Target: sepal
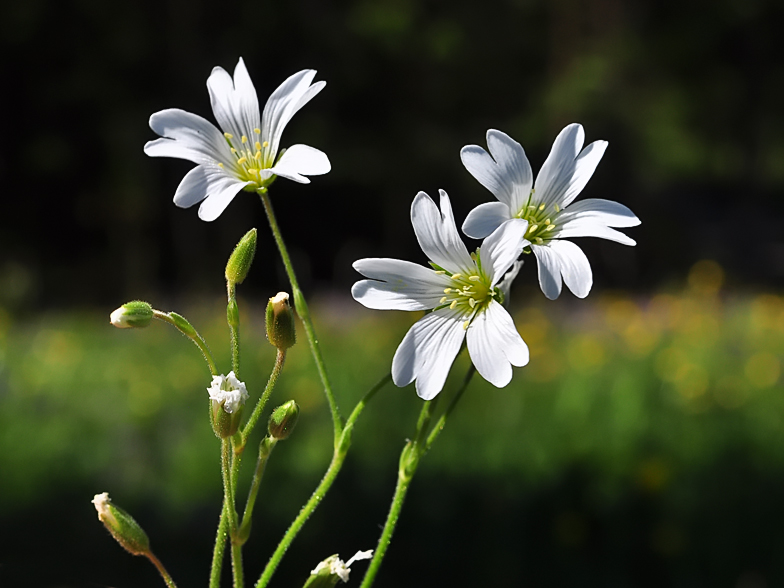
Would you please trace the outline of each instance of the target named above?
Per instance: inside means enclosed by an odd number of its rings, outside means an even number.
[[[98,513],[98,518],[121,546],[133,555],[147,555],[151,553],[148,536],[130,514],[112,503],[107,492],[95,495],[93,502]]]
[[[126,303],[111,313],[110,317],[110,321],[112,325],[118,328],[143,328],[148,326],[152,320],[154,315],[151,305],[146,302],[137,300]]]
[[[230,285],[241,284],[247,276],[255,256],[257,240],[257,230],[253,228],[245,234],[236,246],[229,259],[225,271],[225,278]]]

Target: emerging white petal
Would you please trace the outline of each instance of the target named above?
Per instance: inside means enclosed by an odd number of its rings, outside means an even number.
[[[449,198],[445,191],[439,189],[440,197],[440,211],[431,198],[424,192],[419,192],[412,203],[411,212],[412,224],[418,241],[424,253],[436,264],[452,273],[461,272],[469,273],[474,264],[468,252],[457,231]]]
[[[320,175],[330,172],[331,166],[326,154],[319,150],[305,145],[298,144],[287,149],[273,167],[262,172],[266,177],[277,175],[302,183],[311,182],[305,175]]]
[[[417,395],[426,400],[434,398],[442,389],[452,364],[463,342],[466,332],[463,326],[462,312],[446,309],[435,310],[421,319],[410,328],[395,353],[392,364],[392,376],[395,384],[402,387],[416,379]]]
[[[353,265],[354,269],[370,279],[356,282],[352,288],[352,297],[368,308],[382,310],[390,309],[411,311],[432,309],[440,304],[444,288],[449,285],[449,278],[430,269],[408,261],[384,258],[369,258],[356,261]]]
[[[480,375],[495,386],[500,388],[506,386],[510,382],[512,375],[512,365],[519,367],[526,365],[529,359],[529,354],[527,346],[517,331],[510,315],[498,302],[492,301],[484,312],[478,315],[468,328],[467,337],[467,345],[470,356]]]
[[[210,399],[223,405],[225,412],[230,414],[235,412],[239,408],[244,405],[249,396],[247,392],[245,384],[237,379],[232,371],[227,376],[221,375],[213,376],[211,385],[207,389]]]
[[[485,238],[498,228],[502,223],[512,218],[509,207],[502,202],[490,202],[481,204],[470,211],[465,220],[462,227],[463,233],[472,238],[479,239]]]

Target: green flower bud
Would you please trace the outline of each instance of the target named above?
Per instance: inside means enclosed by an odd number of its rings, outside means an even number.
[[[149,303],[137,300],[126,303],[111,313],[110,317],[110,321],[113,326],[120,328],[140,328],[147,327],[153,319],[153,309]]]
[[[345,563],[339,558],[337,554],[331,556],[318,564],[309,577],[303,588],[331,588],[335,586],[340,579],[344,583],[349,581],[350,567],[355,561],[372,558],[373,550],[362,552],[358,552]]]
[[[220,438],[227,438],[237,433],[241,420],[242,412],[245,402],[249,396],[247,392],[245,384],[237,379],[232,371],[226,376],[214,376],[211,385],[207,390],[211,401],[210,412],[211,424],[216,435]]]
[[[300,409],[295,401],[291,400],[273,410],[268,423],[268,430],[270,437],[276,440],[282,440],[287,438],[293,430],[297,422]]]
[[[226,281],[230,284],[241,284],[246,278],[255,256],[257,239],[257,230],[254,228],[247,232],[238,243],[235,248],[228,261],[225,272]]]
[[[296,341],[296,334],[293,309],[289,306],[289,295],[284,292],[280,292],[274,297],[269,299],[266,311],[266,329],[268,341],[280,350],[284,351],[294,345]]]
[[[130,514],[111,503],[108,493],[96,494],[92,501],[98,513],[98,518],[122,547],[134,555],[146,555],[150,554],[149,538]]]

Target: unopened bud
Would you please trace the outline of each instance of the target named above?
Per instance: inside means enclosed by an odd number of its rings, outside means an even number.
[[[303,588],[331,588],[335,586],[340,579],[344,583],[349,581],[350,567],[355,561],[372,558],[373,550],[358,552],[345,563],[336,555],[331,556],[318,564],[311,574]]]
[[[113,326],[120,328],[142,328],[148,326],[152,320],[153,316],[153,309],[149,303],[137,300],[126,303],[111,313],[110,317],[110,321]]]
[[[299,407],[294,400],[291,400],[273,410],[268,423],[268,430],[270,437],[276,440],[282,440],[287,438],[293,430],[297,422],[299,413]]]
[[[212,426],[215,433],[219,438],[228,438],[236,433],[241,422],[242,410],[246,401],[249,396],[244,383],[235,378],[234,372],[230,372],[228,376],[213,376],[213,381],[207,390],[211,401],[211,408],[210,413]]]
[[[149,539],[146,534],[129,513],[112,504],[107,492],[95,495],[93,502],[98,513],[98,518],[121,546],[133,555],[146,555],[150,553]]]
[[[255,255],[257,239],[257,230],[254,228],[247,232],[238,243],[235,248],[228,261],[225,272],[226,281],[232,284],[241,284],[247,276]]]
[[[283,351],[293,346],[296,341],[296,334],[293,309],[289,306],[289,295],[284,292],[280,292],[274,297],[269,299],[266,311],[266,326],[267,336],[271,344]]]

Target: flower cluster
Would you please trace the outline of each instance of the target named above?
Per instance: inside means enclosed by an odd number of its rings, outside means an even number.
[[[213,376],[211,385],[207,389],[210,399],[222,405],[225,412],[231,414],[238,410],[243,405],[249,396],[245,384],[237,379],[232,370],[227,376],[221,375]]]
[[[352,296],[367,308],[430,311],[407,332],[392,360],[392,378],[399,387],[416,380],[417,395],[429,401],[442,390],[451,365],[465,342],[476,370],[488,381],[501,388],[511,381],[513,366],[525,366],[529,359],[528,349],[503,304],[522,263],[518,258],[524,252],[533,252],[537,260],[540,286],[546,297],[554,299],[560,295],[563,281],[577,297],[586,297],[592,285],[591,266],[581,249],[565,237],[596,236],[633,246],[636,242],[610,227],[632,227],[641,222],[626,206],[606,200],[588,199],[571,205],[592,175],[608,144],[598,140],[583,150],[584,132],[579,124],[569,125],[560,133],[535,182],[522,146],[500,131],[489,130],[486,136],[490,153],[477,146],[464,146],[460,156],[467,170],[497,197],[498,202],[481,204],[470,212],[463,225],[464,234],[484,241],[476,253],[470,254],[458,235],[448,195],[442,190],[440,210],[423,191],[414,198],[410,218],[417,238],[433,269],[394,259],[361,259],[353,267],[368,279],[353,284]]]

